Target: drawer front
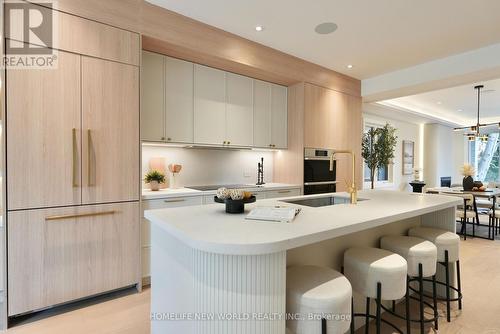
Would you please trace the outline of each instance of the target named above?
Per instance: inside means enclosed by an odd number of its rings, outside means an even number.
[[[143,200],[142,205],[143,210],[148,210],[168,208],[172,208],[188,206],[203,205],[203,200],[202,196],[194,196],[190,197],[176,197],[160,199],[148,200]]]
[[[8,215],[8,252],[9,316],[32,311],[136,284],[140,281],[139,202],[113,204],[11,212]]]
[[[289,197],[294,196],[300,196],[300,190],[299,188],[296,188],[292,189],[287,189],[270,191],[266,191],[266,198],[270,199],[271,198]]]

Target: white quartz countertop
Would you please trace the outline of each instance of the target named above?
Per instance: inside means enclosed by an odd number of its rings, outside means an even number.
[[[183,188],[171,189],[172,188],[161,189],[158,191],[152,191],[148,189],[142,189],[142,196],[143,200],[175,197],[195,196],[214,195],[216,192],[216,190],[207,191],[203,191],[186,188],[182,187]],[[261,186],[258,186],[254,184],[248,184],[246,189],[253,191],[282,190],[302,187],[300,185],[277,183],[267,183]]]
[[[226,214],[224,204],[217,204],[145,211],[145,217],[155,224],[191,247],[202,251],[221,254],[246,255],[267,254],[286,250],[352,233],[455,206],[461,203],[461,199],[443,195],[407,193],[385,190],[359,191],[358,198],[366,200],[359,201],[357,205],[341,204],[316,208],[296,205],[283,202],[278,199],[262,200],[247,206],[245,214]],[[269,222],[245,220],[246,213],[255,206],[274,206],[277,205],[303,208],[301,212],[292,223]],[[322,197],[318,195],[301,196],[301,198]],[[343,192],[330,195],[348,195]]]

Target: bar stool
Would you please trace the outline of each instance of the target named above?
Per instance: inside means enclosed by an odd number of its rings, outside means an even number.
[[[366,297],[366,313],[354,313],[352,321],[354,321],[354,317],[365,317],[365,333],[368,333],[369,319],[376,319],[376,333],[380,334],[381,330],[381,321],[390,326],[399,333],[403,333],[397,326],[381,318],[381,300],[397,300],[403,298],[407,293],[407,263],[405,259],[399,255],[382,249],[365,247],[351,248],[344,253],[344,273],[351,283],[354,290]],[[370,314],[370,298],[376,299],[376,316]],[[351,328],[351,333],[354,333],[354,326],[352,323]],[[406,317],[409,319],[409,312]]]
[[[407,284],[412,281],[418,280],[419,284],[419,296],[420,316],[418,320],[409,319],[410,321],[419,322],[421,333],[423,334],[425,330],[424,327],[425,322],[429,322],[433,321],[436,331],[438,328],[438,315],[437,306],[436,279],[437,247],[431,242],[420,238],[407,236],[383,236],[380,242],[382,248],[398,254],[407,260],[408,272]],[[433,287],[433,305],[431,306],[424,301],[423,277],[432,277]],[[424,316],[424,304],[430,306],[433,310],[434,318],[426,320]],[[393,305],[392,312],[387,310],[392,314],[403,319],[406,319],[395,312],[395,303],[393,300]],[[407,293],[406,298],[406,306],[408,310],[411,296]],[[409,323],[407,320],[407,333],[410,333]]]
[[[447,307],[447,322],[451,321],[451,301],[457,301],[459,309],[462,310],[462,298],[461,285],[460,270],[459,251],[460,237],[455,233],[441,229],[426,227],[416,227],[409,230],[409,235],[421,238],[433,242],[437,248],[437,263],[441,264],[445,269],[445,283],[438,281],[437,284],[445,286],[446,290],[446,298],[437,298],[440,300],[445,300]],[[457,287],[452,286],[450,282],[450,263],[456,263],[457,283]],[[451,289],[457,292],[458,296],[457,298],[451,298]],[[424,279],[425,282],[430,280]]]
[[[343,334],[349,329],[351,321],[352,303],[352,288],[350,283],[345,276],[338,272],[329,268],[308,265],[306,266],[293,266],[287,269],[286,286],[286,305],[287,313],[299,317],[287,319],[287,331],[297,334]]]

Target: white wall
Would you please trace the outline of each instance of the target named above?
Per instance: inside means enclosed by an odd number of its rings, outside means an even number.
[[[381,117],[364,112],[363,116],[365,125],[369,125],[373,124],[382,126],[388,123],[396,129],[397,143],[395,151],[395,157],[393,163],[390,167],[390,178],[393,181],[386,184],[379,184],[376,188],[386,187],[398,190],[411,190],[411,186],[408,183],[414,179],[413,174],[409,175],[403,175],[402,158],[402,144],[403,140],[413,141],[415,144],[414,148],[415,160],[415,168],[421,167],[421,159],[420,148],[421,144],[420,137],[420,125],[403,121]],[[365,188],[369,188],[369,185],[365,184]]]
[[[142,150],[142,175],[146,174],[149,170],[149,162],[152,157],[163,157],[167,165],[171,163],[181,164],[183,167],[176,180],[177,186],[194,185],[235,184],[248,184],[255,183],[257,179],[257,163],[260,162],[260,158],[264,157],[264,182],[272,182],[273,178],[273,156],[274,152],[266,151],[240,151],[208,149],[193,149],[158,146],[151,146],[143,145]]]
[[[467,159],[467,155],[465,139],[462,133],[454,132],[452,128],[438,124],[425,124],[424,129],[424,165],[425,181],[428,187],[440,186],[440,177],[452,176],[452,183],[461,183],[462,177],[460,174],[460,168]]]

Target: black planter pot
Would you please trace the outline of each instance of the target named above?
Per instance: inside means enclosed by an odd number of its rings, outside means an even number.
[[[463,187],[464,191],[471,191],[474,186],[474,181],[472,177],[470,176],[468,176],[463,178]]]

